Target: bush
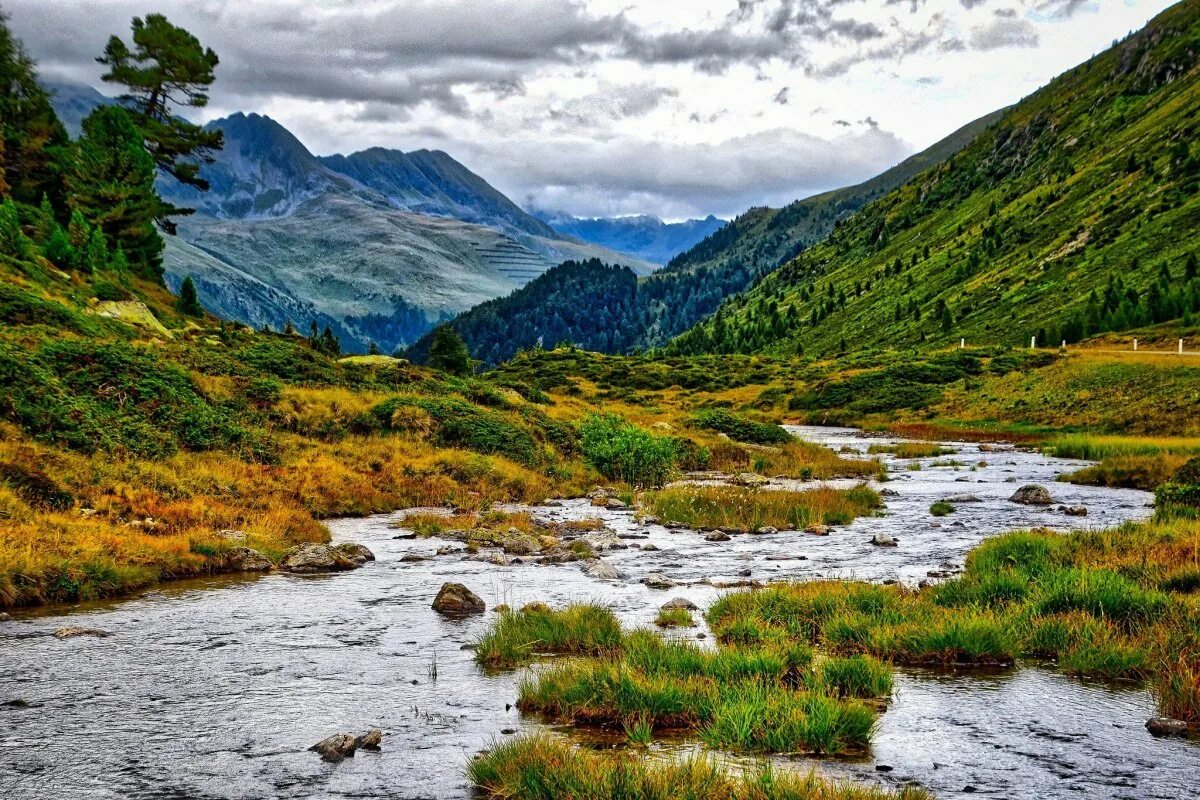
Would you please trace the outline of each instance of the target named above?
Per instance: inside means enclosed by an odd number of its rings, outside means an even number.
[[[698,428],[720,432],[737,441],[765,445],[786,443],[793,440],[793,436],[779,425],[755,422],[736,415],[724,409],[706,409],[695,414],[691,419],[691,424]]]
[[[72,495],[64,490],[50,477],[40,469],[16,463],[0,462],[0,483],[7,484],[27,505],[61,511],[69,508],[75,503]]]
[[[586,459],[607,478],[628,483],[640,488],[650,488],[663,485],[676,470],[677,447],[672,439],[656,436],[611,414],[594,415],[588,417],[579,427],[582,451]]]
[[[498,412],[484,410],[461,399],[449,397],[400,396],[377,404],[355,423],[355,428],[361,431],[373,429],[391,430],[400,425],[405,425],[412,416],[408,409],[415,408],[426,412],[433,421],[436,432],[435,441],[442,446],[459,447],[481,453],[502,455],[523,464],[530,465],[539,462],[539,449],[531,434]]]

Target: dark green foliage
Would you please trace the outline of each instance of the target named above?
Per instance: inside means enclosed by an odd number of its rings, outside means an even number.
[[[587,460],[607,478],[628,483],[640,488],[663,486],[676,469],[676,446],[674,440],[656,436],[613,415],[591,415],[579,426],[582,451]]]
[[[62,488],[41,469],[20,463],[0,462],[0,484],[6,484],[25,502],[32,506],[61,511],[70,508],[74,503],[74,497]]]
[[[542,455],[534,438],[528,430],[515,424],[499,413],[485,410],[455,397],[437,397],[402,396],[387,400],[372,408],[358,424],[359,429],[376,429],[387,430],[408,425],[408,417],[401,413],[404,409],[416,408],[426,413],[434,424],[434,439],[440,446],[459,447],[481,453],[503,455],[519,463],[530,465],[538,463]]]
[[[428,352],[428,362],[429,366],[446,372],[452,375],[463,376],[469,375],[472,371],[470,355],[462,338],[456,330],[448,325],[441,325],[434,330]]]
[[[75,166],[68,179],[71,206],[102,234],[107,243],[106,252],[100,252],[101,241],[90,235],[85,249],[87,271],[97,271],[108,266],[108,253],[121,249],[135,273],[153,280],[161,280],[163,244],[154,225],[161,203],[154,189],[155,165],[129,115],[124,109],[114,106],[100,106],[84,120]]]
[[[699,428],[724,433],[736,441],[767,445],[788,443],[793,440],[792,435],[778,425],[761,423],[746,419],[723,409],[707,409],[693,414],[689,423]]]
[[[266,455],[229,410],[206,400],[184,370],[149,349],[124,343],[103,343],[85,340],[55,340],[32,350],[0,341],[0,384],[10,388],[0,399],[0,414],[40,439],[84,452],[122,450],[148,457],[164,456],[178,449],[206,450],[215,448],[242,449],[261,458]]]
[[[221,130],[208,130],[189,122],[179,115],[174,107],[201,108],[208,104],[207,89],[213,82],[218,59],[212,49],[205,49],[191,33],[171,24],[162,14],[149,14],[144,19],[135,17],[132,23],[132,49],[116,35],[110,38],[99,61],[108,68],[102,80],[124,85],[129,91],[121,97],[132,109],[139,130],[154,164],[181,183],[203,190],[208,190],[208,182],[199,176],[200,165],[212,162],[211,151],[222,148],[223,138]],[[175,233],[175,225],[168,219],[169,215],[187,214],[192,211],[160,204],[158,220],[169,233]]]
[[[176,306],[179,312],[188,316],[199,317],[203,316],[203,309],[198,298],[196,288],[191,276],[186,276],[181,285]]]
[[[81,333],[95,333],[98,329],[96,322],[61,303],[44,299],[28,291],[10,283],[0,281],[0,323],[11,326],[45,325],[54,328]]]

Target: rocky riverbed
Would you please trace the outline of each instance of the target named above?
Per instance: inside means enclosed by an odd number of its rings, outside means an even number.
[[[969,549],[987,536],[1017,527],[1102,528],[1149,515],[1147,493],[1054,483],[1055,476],[1080,464],[1013,449],[957,443],[955,455],[913,460],[885,455],[893,480],[881,485],[887,509],[821,536],[803,532],[722,536],[637,522],[632,511],[579,499],[531,509],[546,524],[600,517],[607,531],[595,537],[597,561],[479,560],[441,539],[405,538],[401,514],[331,522],[335,541],[364,544],[377,559],[346,573],[248,575],[162,586],[131,600],[28,613],[0,622],[0,797],[22,800],[48,798],[468,798],[471,793],[462,772],[469,757],[496,739],[541,727],[511,707],[519,674],[484,675],[475,665],[468,645],[488,625],[497,604],[596,602],[610,606],[629,625],[650,624],[662,604],[679,597],[704,609],[729,585],[786,578],[841,577],[914,584],[954,574]],[[870,755],[856,760],[799,761],[798,766],[890,784],[917,780],[944,798],[970,794],[1017,797],[1181,797],[1190,791],[1200,765],[1200,743],[1151,737],[1142,726],[1155,707],[1144,689],[1084,683],[1042,668],[987,674],[902,671]],[[332,735],[382,730],[381,749],[364,748],[336,763],[308,750]],[[430,605],[446,582],[466,585],[489,609],[481,614],[438,615]],[[887,441],[843,429],[796,429],[803,438],[858,452]],[[1047,487],[1054,503],[1026,505],[1008,499],[1026,483]],[[943,518],[930,515],[931,503],[951,499],[957,510]],[[704,624],[671,635],[707,636]],[[65,627],[99,633],[55,637]],[[656,747],[658,753],[695,745],[678,742]],[[812,485],[777,480],[765,488]],[[895,547],[872,544],[885,536]]]

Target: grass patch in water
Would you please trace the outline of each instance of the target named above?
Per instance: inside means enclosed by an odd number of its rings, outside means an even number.
[[[642,500],[644,508],[659,519],[696,528],[723,528],[749,531],[765,527],[787,530],[801,529],[816,523],[839,525],[849,524],[858,516],[871,513],[882,505],[880,497],[872,490],[863,485],[849,489],[822,487],[800,491],[763,490],[730,486],[678,486],[646,493]]]
[[[661,628],[686,627],[694,627],[696,623],[690,611],[684,608],[672,608],[668,609],[660,609],[654,623]]]
[[[956,507],[951,503],[944,501],[937,501],[930,505],[929,511],[931,515],[938,517],[946,516],[956,511]]]
[[[950,455],[957,453],[957,449],[945,447],[939,444],[928,442],[901,442],[893,445],[875,444],[868,446],[868,454],[894,454],[897,458],[912,459]]]
[[[518,612],[510,611],[503,612],[493,627],[477,641],[475,655],[476,663],[491,668],[511,668],[530,663],[537,654],[564,654],[599,655],[616,651],[621,646],[622,636],[620,624],[610,610],[590,605],[572,605],[558,612],[536,604]]]
[[[645,759],[640,755],[602,754],[575,748],[568,743],[542,735],[519,738],[496,746],[489,752],[474,759],[468,767],[469,778],[484,798],[491,800],[558,800],[565,797],[575,800],[676,800],[683,797],[692,800],[928,800],[931,796],[922,789],[907,787],[894,791],[880,788],[836,783],[809,773],[778,772],[766,767],[758,771],[729,771],[710,758],[693,757],[682,761]]]

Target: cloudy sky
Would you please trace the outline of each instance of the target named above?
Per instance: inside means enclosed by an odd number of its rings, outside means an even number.
[[[1168,6],[1170,0],[137,0],[0,0],[12,26],[48,76],[90,83],[110,94],[94,61],[110,33],[127,34],[131,16],[159,10],[218,52],[221,62],[206,120],[240,110],[266,113],[288,127],[315,153],[349,152],[371,146],[444,149],[525,206],[589,216],[650,213],[673,219],[710,213],[730,217],[752,205],[777,204],[870,177],[975,118],[1022,98],[1058,73],[1100,51]]]

